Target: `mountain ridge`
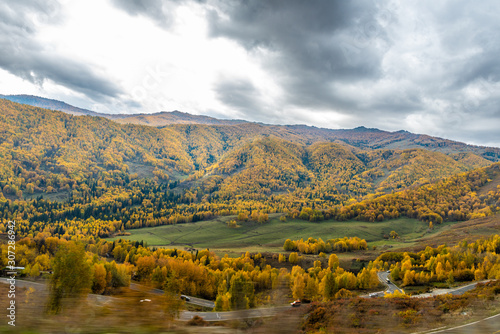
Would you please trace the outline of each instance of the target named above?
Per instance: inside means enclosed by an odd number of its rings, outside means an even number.
[[[227,120],[223,119],[219,119],[204,115],[195,115],[176,110],[172,111],[162,111],[154,113],[117,114],[100,113],[85,109],[73,106],[63,101],[25,94],[13,95],[0,95],[0,98],[14,102],[33,106],[43,108],[60,111],[76,116],[94,116],[107,118],[122,124],[137,124],[148,125],[158,127],[174,124],[208,124],[229,125],[234,124],[249,123],[249,121],[232,119]]]
[[[295,132],[284,126],[266,126],[252,123],[232,125],[176,124],[162,128],[130,124],[120,124],[102,117],[77,116],[0,99],[0,156],[4,157],[0,170],[0,203],[41,199],[43,195],[61,202],[55,205],[84,206],[61,213],[60,217],[89,216],[91,212],[82,210],[91,197],[103,204],[116,198],[130,211],[112,210],[114,219],[123,219],[124,228],[167,224],[165,219],[143,217],[136,220],[133,205],[158,208],[159,217],[169,217],[168,222],[194,221],[219,215],[237,214],[241,210],[260,212],[288,212],[293,217],[315,221],[337,216],[340,221],[360,215],[370,221],[396,217],[398,212],[421,219],[460,219],[473,214],[491,214],[485,204],[498,202],[497,173],[476,173],[483,168],[491,168],[492,162],[471,151],[464,153],[445,153],[418,148],[410,149],[375,149],[354,147],[318,132]],[[448,196],[444,205],[435,201],[430,211],[425,206],[426,196],[436,195],[428,191],[433,183],[458,175],[471,175],[471,178],[458,177],[447,183],[454,193],[451,198],[444,187],[439,196]],[[373,198],[390,199],[390,205],[381,209]],[[492,182],[486,195],[473,193],[488,182]],[[32,219],[50,221],[50,216],[38,213]],[[373,132],[363,133],[367,136],[358,139],[368,145]],[[364,201],[368,206],[351,206]],[[459,207],[467,216],[456,213]],[[349,130],[348,134],[353,136],[357,131]],[[409,205],[418,210],[403,209]],[[456,200],[462,197],[464,204]]]
[[[302,124],[282,125],[266,124],[241,120],[225,120],[203,115],[194,115],[176,110],[170,112],[166,111],[150,114],[145,113],[133,114],[102,114],[72,106],[64,102],[30,95],[0,95],[4,99],[19,103],[24,103],[28,105],[56,110],[71,114],[75,116],[92,116],[103,117],[121,124],[135,124],[151,126],[159,128],[183,125],[232,126],[248,126],[251,131],[256,131],[256,135],[272,134],[278,132],[292,136],[299,136],[307,139],[307,145],[319,141],[340,141],[346,144],[362,149],[403,149],[422,148],[428,150],[442,152],[448,154],[473,152],[493,162],[500,160],[500,148],[472,145],[443,138],[436,137],[424,134],[417,134],[402,130],[392,132],[363,126],[352,129],[337,129],[321,128]]]
[[[107,114],[102,114],[89,110],[73,106],[63,101],[52,99],[36,96],[24,94],[12,95],[1,95],[0,93],[0,98],[8,100],[14,102],[18,103],[25,104],[37,107],[61,111],[72,115],[79,116],[83,115],[96,116],[101,116],[103,117]]]

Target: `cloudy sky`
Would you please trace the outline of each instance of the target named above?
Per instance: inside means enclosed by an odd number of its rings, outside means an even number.
[[[237,118],[276,124],[306,124],[331,128],[351,128],[363,125],[392,131],[403,129],[481,145],[500,146],[500,1],[337,1],[259,0],[245,1],[227,0],[185,1],[149,0],[7,0],[0,3],[0,94],[30,94],[62,100],[74,105],[99,112],[122,113],[154,112],[175,110],[224,118]]]

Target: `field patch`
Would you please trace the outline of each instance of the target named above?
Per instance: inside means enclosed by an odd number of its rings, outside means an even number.
[[[489,238],[491,235],[500,234],[500,214],[496,214],[494,215],[480,218],[467,221],[454,223],[453,226],[448,226],[432,236],[426,236],[416,241],[416,244],[420,246],[420,248],[427,246],[436,247],[442,244],[454,245],[463,240],[471,242],[481,238]]]
[[[248,250],[252,252],[284,252],[282,247],[286,239],[297,240],[311,237],[325,240],[346,237],[357,237],[367,240],[370,246],[379,246],[396,247],[413,246],[415,240],[424,237],[429,233],[428,224],[414,219],[402,218],[374,223],[354,221],[343,222],[333,221],[311,222],[295,219],[291,219],[286,222],[282,222],[278,219],[279,215],[272,215],[269,222],[261,224],[254,222],[238,222],[239,227],[231,228],[227,226],[227,221],[235,217],[222,217],[212,220],[186,224],[166,225],[162,226],[127,230],[130,234],[129,236],[117,236],[108,240],[123,239],[146,242],[150,246],[185,249],[203,249],[208,248],[222,253],[226,252],[231,254],[244,252]],[[399,234],[399,239],[385,239],[393,229]],[[437,232],[442,226],[434,228],[433,233]],[[441,225],[445,228],[446,224]]]

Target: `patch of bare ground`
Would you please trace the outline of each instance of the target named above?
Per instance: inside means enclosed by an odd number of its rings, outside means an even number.
[[[499,175],[494,175],[491,181],[489,182],[478,191],[478,195],[484,195],[488,194],[489,191],[495,191],[497,190],[497,186],[500,186],[500,173],[496,173]]]
[[[451,327],[473,322],[498,313],[500,309],[500,282],[491,282],[461,296],[446,295],[430,298],[421,299],[415,298],[362,298],[340,299],[325,303],[311,303],[306,314],[303,318],[302,327],[302,333],[411,333],[424,331],[445,326]]]
[[[490,216],[471,220],[454,224],[448,229],[436,234],[426,237],[417,240],[417,244],[416,248],[423,249],[427,246],[436,247],[443,244],[453,245],[462,240],[473,241],[482,238],[486,238],[495,234],[500,234],[500,214]]]

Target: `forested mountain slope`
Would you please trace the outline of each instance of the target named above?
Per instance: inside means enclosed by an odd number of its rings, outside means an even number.
[[[77,183],[98,173],[108,173],[110,185],[114,183],[113,175],[120,173],[154,178],[158,182],[174,180],[187,182],[183,188],[200,179],[218,184],[217,195],[226,198],[236,195],[246,198],[293,192],[299,197],[332,198],[332,203],[341,203],[353,196],[363,196],[370,193],[391,191],[429,182],[461,172],[488,165],[489,161],[473,153],[449,154],[419,149],[393,150],[360,149],[338,142],[320,142],[312,133],[309,137],[296,134],[287,127],[260,125],[256,123],[214,126],[195,124],[174,125],[162,128],[134,125],[121,125],[101,117],[81,116],[77,117],[63,113],[0,100],[1,152],[4,161],[1,172],[3,189],[7,184],[6,195],[20,192],[39,193],[68,189]]]
[[[21,94],[23,95],[0,95],[0,99],[4,99],[21,104],[25,104],[37,107],[61,111],[69,114],[76,115],[104,116],[104,115],[85,109],[79,108],[57,100],[44,98],[36,96]]]
[[[330,129],[301,125],[289,125],[279,126],[248,122],[243,120],[228,120],[199,115],[194,115],[177,111],[169,112],[164,111],[151,114],[102,114],[75,107],[60,101],[27,95],[10,95],[6,96],[0,95],[0,99],[6,99],[38,107],[53,109],[76,115],[87,115],[104,117],[123,124],[135,124],[159,127],[168,127],[178,125],[189,125],[194,124],[215,126],[234,125],[243,125],[237,131],[243,136],[248,132],[253,136],[258,135],[272,135],[292,141],[308,145],[317,142],[329,141],[333,142],[338,141],[362,149],[399,149],[420,148],[449,154],[458,153],[474,153],[494,162],[500,160],[500,149],[496,148],[475,146],[440,138],[403,131],[391,132],[362,127],[351,129]],[[213,129],[217,132],[235,132],[223,127]],[[189,126],[184,129],[189,132]],[[184,128],[178,128],[180,132]]]
[[[256,217],[273,212],[284,212],[291,216],[313,221],[331,218],[342,220],[353,218],[370,221],[388,219],[404,215],[438,223],[444,220],[462,220],[477,216],[493,214],[498,208],[498,165],[472,152],[447,154],[423,149],[363,149],[337,141],[321,141],[315,133],[300,135],[287,127],[259,125],[254,123],[230,125],[179,124],[162,128],[117,123],[102,117],[77,116],[0,100],[0,156],[3,163],[0,169],[0,210],[3,219],[18,219],[21,233],[36,233],[48,229],[65,233],[80,233],[103,236],[120,229],[195,221],[219,215],[241,214]]]

